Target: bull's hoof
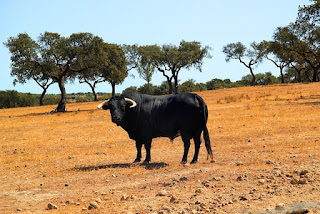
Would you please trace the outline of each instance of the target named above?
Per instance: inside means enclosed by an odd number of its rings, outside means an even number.
[[[199,161],[193,160],[189,163],[191,164],[194,164],[198,162]]]
[[[138,163],[140,163],[140,160],[139,159],[135,159],[133,162],[133,164]]]
[[[143,165],[147,165],[151,162],[149,161],[148,161],[144,160],[142,164]]]
[[[184,161],[184,160],[179,163],[181,164],[186,164],[187,162],[188,161]]]

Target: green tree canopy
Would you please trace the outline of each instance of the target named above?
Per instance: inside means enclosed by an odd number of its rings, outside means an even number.
[[[101,73],[105,80],[111,84],[112,88],[112,96],[116,95],[115,94],[115,86],[121,84],[128,75],[127,64],[126,56],[125,53],[122,48],[118,45],[105,43],[104,46],[104,52],[105,52],[107,56],[106,61],[106,66],[102,66]]]
[[[53,81],[58,83],[61,94],[61,99],[56,109],[59,112],[64,112],[66,105],[66,97],[65,82],[68,80],[73,81],[78,73],[104,65],[106,56],[103,51],[103,43],[102,39],[89,33],[79,33],[70,35],[70,37],[62,37],[57,33],[45,32],[39,36],[38,42],[33,41],[27,34],[20,34],[16,37],[10,37],[5,45],[8,47],[12,55],[12,71],[14,72],[18,71],[24,74],[23,78],[28,77],[29,73],[34,71],[39,72],[43,79],[51,78]]]
[[[11,66],[12,70],[11,71],[11,75],[16,77],[13,82],[14,86],[17,83],[23,84],[27,81],[33,79],[43,90],[43,91],[40,97],[40,105],[43,105],[43,99],[49,86],[55,82],[51,78],[47,73],[50,70],[55,68],[50,66],[50,65],[45,63],[44,62],[42,66],[38,66],[39,58],[40,47],[38,43],[32,39],[29,35],[25,33],[20,33],[16,38],[10,37],[4,44],[8,47],[11,54],[11,62],[12,60]]]
[[[146,93],[149,94],[150,92],[150,83],[153,75],[155,71],[155,65],[152,59],[153,54],[154,50],[157,47],[153,46],[140,46],[138,52],[139,50],[139,56],[137,60],[137,71],[138,69],[139,76],[147,82],[147,86]]]
[[[141,56],[142,60],[146,59],[150,59],[155,67],[160,72],[166,77],[169,87],[169,94],[173,93],[172,81],[174,81],[175,89],[175,93],[178,93],[178,76],[182,68],[188,70],[193,67],[201,72],[204,58],[209,58],[211,57],[209,53],[210,47],[208,46],[202,47],[200,42],[195,41],[189,42],[182,40],[179,46],[169,44],[165,44],[161,46],[153,45],[146,47],[149,51],[143,52]]]

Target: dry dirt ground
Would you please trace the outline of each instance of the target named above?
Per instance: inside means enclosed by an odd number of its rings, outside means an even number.
[[[208,125],[215,162],[211,163],[207,160],[204,145],[200,148],[199,163],[192,165],[179,165],[183,152],[183,144],[180,138],[176,138],[173,143],[167,138],[154,139],[151,152],[152,163],[148,165],[130,165],[136,155],[135,145],[124,130],[112,123],[109,112],[95,109],[99,102],[67,104],[67,113],[48,114],[55,106],[6,109],[0,110],[0,213],[163,213],[320,213],[320,83],[306,84],[280,85],[261,87],[249,87],[199,92],[206,102],[209,109]],[[189,162],[193,154],[192,146],[189,153]]]

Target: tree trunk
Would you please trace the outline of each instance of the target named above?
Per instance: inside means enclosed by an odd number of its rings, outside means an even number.
[[[111,82],[112,90],[112,97],[115,96],[115,82]]]
[[[281,83],[284,83],[284,76],[283,71],[283,67],[280,67]]]
[[[303,81],[302,80],[301,69],[295,69],[298,75],[297,80],[299,83]]]
[[[63,76],[58,79],[58,83],[61,94],[61,98],[58,105],[56,109],[56,112],[65,112],[66,110],[65,111],[66,103],[66,98],[67,96],[65,88],[65,77]]]
[[[150,94],[150,82],[148,80],[147,85],[147,94]]]
[[[97,95],[95,91],[95,87],[90,84],[89,85],[92,91],[94,97],[94,101],[97,101]]]
[[[42,94],[40,96],[39,101],[39,105],[42,106],[44,105],[43,100],[47,90],[48,89],[44,87],[43,90]]]
[[[250,65],[249,70],[250,68],[250,72],[252,76],[252,80],[250,84],[252,86],[255,84],[256,80],[255,73],[254,75],[253,70]]]
[[[308,70],[305,70],[305,75],[309,82],[312,82],[312,80],[308,73]]]
[[[93,88],[94,101],[98,101],[97,96],[97,95],[94,89]]]
[[[178,94],[179,93],[178,84],[178,76],[174,76],[175,92],[175,94]]]
[[[314,67],[313,70],[313,77],[312,82],[318,82],[319,81],[318,74],[318,68]]]
[[[172,94],[173,92],[173,88],[172,84],[171,79],[167,79],[168,85],[169,85],[169,89],[168,94]]]
[[[297,81],[300,83],[302,82],[302,80],[301,71],[297,71],[298,77]]]

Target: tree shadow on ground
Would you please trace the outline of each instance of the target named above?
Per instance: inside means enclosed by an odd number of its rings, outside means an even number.
[[[148,170],[164,168],[164,167],[169,166],[169,164],[162,162],[156,162],[154,163],[145,164],[143,163],[139,164],[129,163],[124,163],[116,164],[118,163],[112,164],[103,165],[93,166],[86,166],[74,167],[73,170],[86,171],[98,170],[102,169],[113,168],[122,168],[139,167],[143,167]]]

